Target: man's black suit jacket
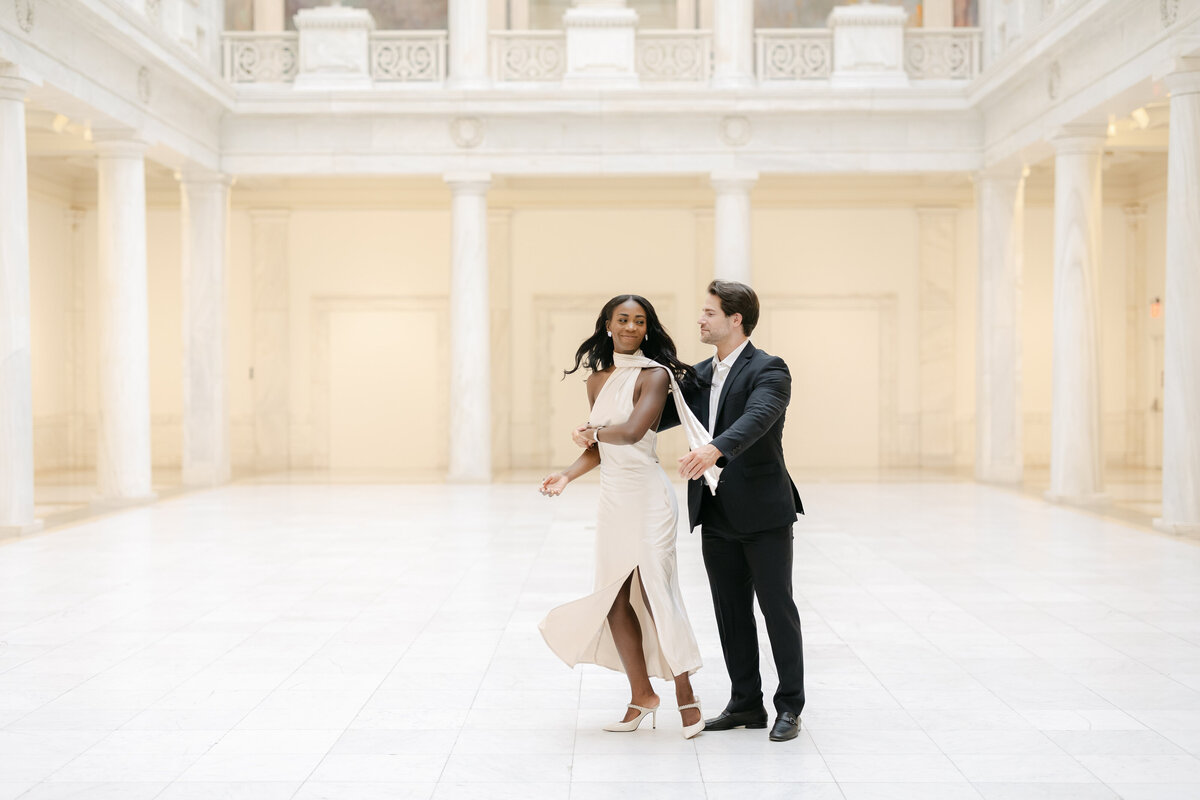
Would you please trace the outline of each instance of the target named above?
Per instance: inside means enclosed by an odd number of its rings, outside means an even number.
[[[750,533],[789,526],[804,512],[799,494],[786,469],[782,445],[785,414],[791,391],[790,373],[785,362],[748,343],[732,366],[721,389],[713,445],[723,454],[717,464],[722,468],[717,491],[725,516],[738,533]],[[713,365],[711,358],[694,365],[705,387],[684,389],[685,402],[703,425],[708,426],[710,391]],[[709,492],[704,480],[689,481],[688,496],[690,530],[700,524],[702,492]],[[667,402],[659,426],[660,431],[679,424],[673,402]]]

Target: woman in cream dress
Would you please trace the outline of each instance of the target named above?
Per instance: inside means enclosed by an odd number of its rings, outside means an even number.
[[[673,682],[686,738],[704,728],[698,700],[694,697],[689,675],[702,666],[698,648],[680,593],[675,549],[678,509],[675,491],[655,456],[656,426],[673,386],[681,419],[692,417],[684,427],[690,438],[706,433],[683,404],[676,380],[697,381],[696,372],[676,358],[673,344],[648,301],[634,294],[612,298],[602,309],[594,333],[577,351],[573,373],[583,365],[592,371],[586,383],[591,411],[588,428],[594,443],[566,470],[546,476],[540,490],[546,496],[558,496],[569,482],[599,465],[601,472],[601,492],[596,538],[596,569],[593,594],[552,609],[539,626],[548,646],[569,666],[588,662],[627,673],[632,698],[623,720],[604,726],[609,731],[633,731],[648,713],[655,724],[659,698],[650,684],[650,675]]]

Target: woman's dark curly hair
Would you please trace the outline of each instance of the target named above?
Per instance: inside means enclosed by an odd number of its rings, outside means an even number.
[[[575,372],[582,366],[593,372],[605,370],[614,364],[614,345],[606,327],[617,307],[625,302],[632,301],[642,306],[646,315],[646,336],[641,346],[643,355],[669,368],[682,387],[701,386],[701,381],[694,368],[678,359],[675,344],[661,322],[652,304],[640,295],[626,294],[614,297],[604,305],[596,321],[594,333],[580,345],[576,352],[573,369],[564,370],[564,377]]]

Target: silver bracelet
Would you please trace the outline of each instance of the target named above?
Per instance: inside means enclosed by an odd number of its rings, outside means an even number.
[[[606,427],[602,425],[593,428],[593,442],[599,445],[598,435],[599,431]]]

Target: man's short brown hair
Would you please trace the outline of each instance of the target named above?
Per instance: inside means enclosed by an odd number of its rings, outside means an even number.
[[[711,282],[708,286],[707,291],[719,299],[722,312],[727,316],[731,316],[736,313],[741,314],[743,331],[746,336],[750,336],[758,321],[760,308],[758,297],[751,287],[743,283],[718,279]]]

